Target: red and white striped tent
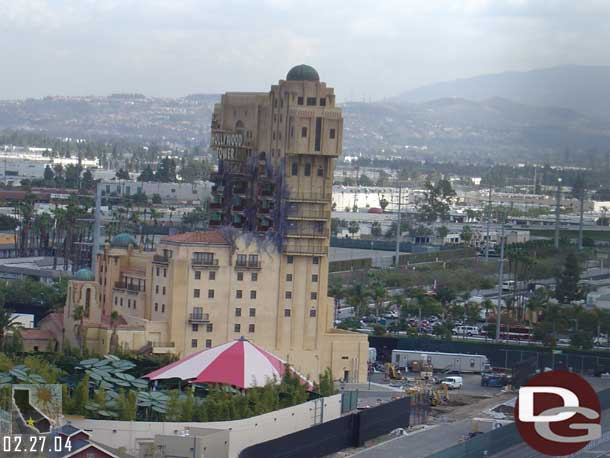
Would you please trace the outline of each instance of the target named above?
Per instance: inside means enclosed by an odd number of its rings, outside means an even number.
[[[243,389],[263,386],[275,378],[279,382],[285,372],[286,364],[283,360],[266,351],[242,337],[242,338],[216,347],[198,352],[150,373],[143,377],[152,380],[172,379],[176,378],[193,383],[217,383],[235,386]],[[304,383],[313,386],[304,377],[297,373]]]

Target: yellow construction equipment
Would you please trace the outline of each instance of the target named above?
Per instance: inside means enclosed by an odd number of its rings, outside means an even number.
[[[391,363],[387,363],[386,366],[386,378],[388,378],[394,380],[403,380],[404,378],[396,368],[396,366]]]

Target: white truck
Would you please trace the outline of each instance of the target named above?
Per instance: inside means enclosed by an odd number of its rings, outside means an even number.
[[[488,358],[484,355],[436,352],[431,352],[416,350],[392,350],[392,363],[399,368],[409,368],[413,362],[429,362],[435,371],[441,371],[467,373],[479,373],[489,369],[489,363]]]

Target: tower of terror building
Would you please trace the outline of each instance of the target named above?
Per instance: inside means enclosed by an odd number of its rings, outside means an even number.
[[[214,108],[211,145],[218,155],[218,171],[213,176],[213,193],[210,204],[210,230],[172,235],[162,238],[154,251],[145,251],[132,235],[124,233],[113,236],[97,254],[95,272],[83,268],[69,284],[63,318],[66,345],[83,346],[96,353],[104,354],[120,348],[141,352],[174,353],[181,357],[243,337],[286,360],[304,374],[315,378],[328,367],[335,377],[355,381],[366,381],[368,348],[367,336],[333,328],[334,310],[333,299],[327,296],[332,182],[334,163],[341,152],[343,114],[336,106],[333,90],[320,81],[317,72],[309,66],[300,65],[290,70],[286,78],[263,93],[227,92]],[[82,323],[74,321],[74,312],[79,306],[83,311]]]
[[[333,329],[334,306],[332,299],[327,296],[332,192],[334,163],[342,151],[343,119],[341,109],[336,107],[334,89],[321,82],[317,71],[309,65],[298,65],[266,93],[227,92],[214,108],[211,129],[211,145],[218,155],[218,172],[213,175],[212,200],[210,206],[210,227],[233,227],[253,235],[264,251],[268,245],[278,252],[277,329],[273,349],[292,362],[305,361],[312,368],[332,367],[335,377],[366,380],[367,337]]]

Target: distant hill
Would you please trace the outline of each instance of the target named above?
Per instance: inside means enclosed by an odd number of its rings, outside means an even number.
[[[610,120],[610,66],[595,66],[568,65],[522,72],[506,72],[432,84],[404,92],[394,99],[398,102],[427,102],[432,100],[455,97],[477,101],[481,101],[499,97],[527,105],[562,107],[578,111],[584,114]]]

